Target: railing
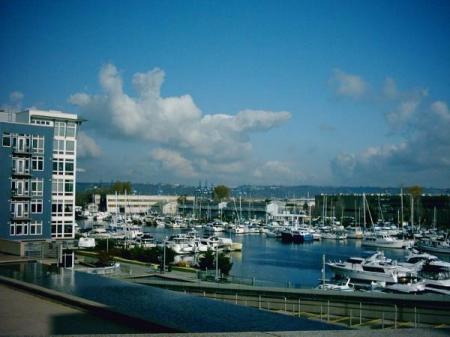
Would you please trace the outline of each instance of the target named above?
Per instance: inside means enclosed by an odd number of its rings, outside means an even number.
[[[298,294],[278,292],[269,293],[261,289],[250,292],[243,289],[228,289],[212,288],[190,285],[180,285],[175,287],[166,283],[166,285],[157,285],[170,289],[181,291],[185,293],[192,294],[241,305],[255,307],[261,310],[275,311],[300,317],[322,320],[331,323],[347,326],[353,328],[392,328],[396,329],[405,327],[414,328],[442,327],[450,325],[450,318],[449,311],[450,303],[442,299],[428,301],[425,296],[421,301],[421,296],[409,295],[408,300],[386,298],[389,294],[380,295],[379,299],[373,296],[348,297],[341,294],[336,298],[336,292],[310,290],[311,294],[304,291]]]

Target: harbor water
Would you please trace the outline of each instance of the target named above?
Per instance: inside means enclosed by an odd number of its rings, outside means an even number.
[[[325,254],[326,261],[344,260],[351,256],[357,256],[366,257],[375,252],[361,246],[361,240],[348,239],[343,241],[329,240],[316,241],[309,243],[297,244],[293,243],[289,244],[282,243],[280,239],[270,238],[262,234],[244,235],[236,235],[225,233],[216,233],[215,235],[233,238],[232,240],[243,244],[242,251],[230,253],[233,264],[230,274],[233,278],[233,282],[265,286],[282,287],[311,288],[317,286],[322,278],[323,254]],[[166,228],[144,227],[144,231],[154,236],[156,240],[162,240],[171,235],[185,232],[189,229],[172,229]],[[398,260],[403,260],[406,251],[402,249],[382,249],[387,257]],[[185,260],[190,261],[195,260],[195,256],[178,256],[177,260]],[[332,278],[333,274],[326,268],[326,279]],[[83,224],[84,228],[89,224]],[[199,230],[200,235],[204,234]]]

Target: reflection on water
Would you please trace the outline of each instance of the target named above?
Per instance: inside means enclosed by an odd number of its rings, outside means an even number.
[[[0,265],[0,275],[6,276],[107,305],[116,311],[138,318],[151,321],[160,327],[159,332],[172,332],[176,331],[193,332],[261,331],[282,331],[337,329],[337,327],[318,322],[262,311],[255,309],[212,300],[205,298],[126,282],[90,274],[63,269],[53,270],[48,267],[35,263],[16,265]]]

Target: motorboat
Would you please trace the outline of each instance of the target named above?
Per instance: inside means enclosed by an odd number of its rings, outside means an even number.
[[[350,279],[348,278],[345,282],[327,283],[323,283],[318,286],[317,289],[328,290],[351,292],[355,291],[355,289],[354,284],[350,283]]]
[[[78,241],[78,247],[81,248],[94,248],[96,245],[95,238],[91,237],[83,236],[84,237],[80,237]]]
[[[363,232],[361,228],[359,227],[349,227],[346,229],[347,237],[347,238],[352,239],[362,239],[363,237]]]
[[[323,232],[321,233],[321,237],[322,239],[339,240],[343,240],[347,239],[347,234],[345,231],[339,230],[341,231],[337,231]]]
[[[435,253],[440,254],[450,255],[450,241],[448,240],[439,240],[427,239],[423,239],[418,241],[415,245],[416,248],[423,251]]]
[[[345,278],[349,278],[353,280],[369,281],[383,281],[387,283],[397,283],[399,278],[417,274],[414,269],[399,265],[396,262],[386,258],[382,252],[378,252],[367,258],[355,257],[351,257],[345,261],[329,262],[327,264],[335,274],[338,277]]]
[[[363,238],[362,245],[367,247],[386,248],[390,248],[401,249],[407,247],[407,241],[382,233],[369,233]]]

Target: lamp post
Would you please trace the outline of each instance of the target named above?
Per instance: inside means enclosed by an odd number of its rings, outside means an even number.
[[[219,279],[219,273],[218,258],[218,247],[216,247],[216,281],[220,280]]]

